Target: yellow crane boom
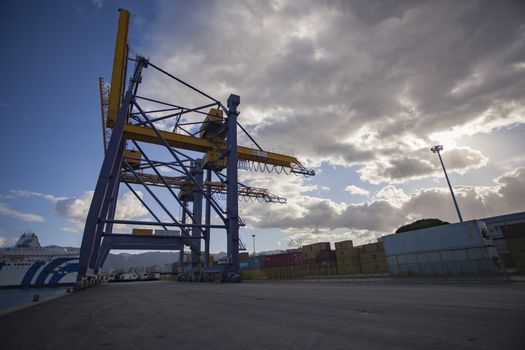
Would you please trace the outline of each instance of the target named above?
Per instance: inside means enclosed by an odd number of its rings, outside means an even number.
[[[213,142],[209,139],[191,136],[165,131],[160,131],[163,138],[173,147],[202,152],[210,152],[217,149],[222,151],[226,151],[226,143],[222,141]],[[290,167],[294,164],[299,164],[298,160],[294,157],[271,152],[267,152],[247,147],[237,146],[238,160],[249,160],[279,166]],[[155,130],[141,126],[127,124],[124,128],[124,136],[129,139],[157,144],[161,144],[162,140],[156,135]]]
[[[119,109],[124,87],[125,73],[127,62],[127,49],[128,35],[130,12],[125,9],[119,9],[119,18],[117,35],[115,49],[109,99],[107,121],[108,127],[112,127],[116,119]]]

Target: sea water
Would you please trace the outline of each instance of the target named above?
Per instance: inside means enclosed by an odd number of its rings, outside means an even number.
[[[70,287],[37,288],[13,289],[0,289],[0,311],[10,308],[27,304],[33,303],[34,296],[37,295],[39,296],[39,301],[48,300],[56,297],[62,295],[66,294],[67,290],[72,289],[71,285]]]

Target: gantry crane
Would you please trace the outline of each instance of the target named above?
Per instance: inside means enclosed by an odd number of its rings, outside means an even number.
[[[160,177],[154,174],[144,172],[143,169],[148,169],[149,165],[141,160],[140,152],[130,149],[124,149],[124,157],[130,165],[136,172],[130,171],[130,169],[122,169],[119,176],[119,182],[125,185],[145,207],[149,209],[143,200],[130,185],[133,184],[157,187],[168,187],[178,190],[178,195],[185,205],[193,200],[194,189],[191,181],[184,176],[164,176]],[[266,189],[246,185],[239,182],[238,192],[239,200],[286,204],[286,199],[272,194]],[[118,236],[108,236],[102,239],[101,252],[95,270],[103,266],[110,249],[120,247],[120,249],[146,249],[142,247],[147,240],[142,237],[140,243],[128,244],[124,247],[120,244],[122,237]],[[106,152],[108,142],[111,136],[111,128],[107,127],[107,118],[109,91],[109,84],[105,83],[103,78],[99,78],[99,83],[104,152]],[[203,186],[210,189],[212,197],[225,198],[226,192],[226,183],[219,181],[211,182],[205,181]],[[204,264],[206,268],[209,261],[209,235],[203,237],[205,244]],[[147,245],[148,249],[164,249],[173,250],[173,244],[157,244]],[[194,279],[193,273],[197,268],[198,263],[195,258],[186,279]],[[179,265],[182,266],[183,244],[179,247],[180,255]],[[243,243],[239,238],[239,250],[245,250]],[[198,255],[196,244],[191,255]],[[150,214],[155,215],[151,210]]]
[[[110,249],[183,249],[184,245],[189,246],[192,252],[192,266],[200,260],[200,241],[205,240],[205,266],[208,262],[210,233],[212,229],[225,229],[227,238],[227,261],[223,268],[224,280],[239,281],[239,227],[245,224],[238,214],[238,198],[249,198],[272,202],[285,202],[283,198],[269,194],[267,190],[240,184],[238,180],[238,168],[283,172],[307,176],[315,175],[314,171],[301,164],[295,157],[263,150],[237,120],[240,96],[230,95],[225,106],[218,100],[164,70],[140,55],[129,57],[128,41],[129,11],[120,9],[113,68],[106,114],[103,100],[103,80],[100,81],[103,126],[111,129],[111,134],[103,130],[103,136],[110,139],[104,142],[105,155],[87,217],[81,247],[78,286],[91,283]],[[144,76],[144,70],[149,69],[171,79],[181,87],[209,101],[203,105],[189,106],[142,95],[139,88]],[[121,182],[134,192],[155,221],[114,219],[119,189]],[[159,234],[148,236],[114,233],[112,227],[116,224],[157,227],[166,231],[173,227],[180,228],[181,236],[170,236]],[[162,209],[160,215],[137,194],[131,184],[141,184],[155,204]],[[167,200],[154,191],[153,187],[161,187],[181,210],[181,217],[174,216]],[[252,141],[256,148],[237,145],[237,127]],[[153,160],[157,153],[150,149],[154,146],[159,147],[171,157],[166,161]],[[159,167],[166,167],[181,176],[164,176]],[[126,84],[128,62],[135,62],[128,84]],[[217,201],[217,193],[226,196],[226,209]],[[171,122],[169,129],[160,125],[167,121]],[[217,223],[212,223],[212,213],[216,218]],[[205,208],[203,222],[203,203]]]

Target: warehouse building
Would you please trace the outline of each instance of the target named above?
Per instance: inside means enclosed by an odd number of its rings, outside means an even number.
[[[486,223],[488,229],[489,235],[494,242],[502,261],[508,272],[512,272],[525,273],[525,212],[520,212],[511,214],[481,219]]]
[[[470,276],[494,274],[503,268],[497,251],[492,240],[489,236],[486,224],[482,221],[473,220],[461,223],[444,225],[389,235],[382,237],[389,271],[392,276],[406,277],[411,276]]]

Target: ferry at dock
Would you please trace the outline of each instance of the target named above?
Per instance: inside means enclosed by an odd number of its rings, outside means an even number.
[[[44,247],[41,246],[35,233],[24,233],[19,239],[14,247],[0,248],[0,288],[5,287],[43,287],[67,285],[73,285],[76,281],[79,265],[79,248],[65,248],[56,246]]]

